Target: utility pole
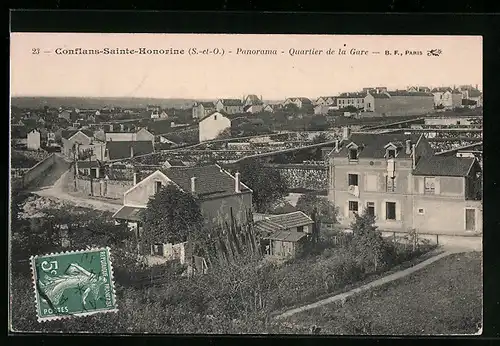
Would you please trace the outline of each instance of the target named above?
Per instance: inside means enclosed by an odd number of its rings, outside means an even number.
[[[77,185],[78,169],[77,153],[78,149],[78,145],[76,142],[73,146],[73,154],[74,172],[74,190],[76,193],[77,189]]]
[[[90,191],[92,197],[94,195],[93,191],[93,187],[92,170],[91,164],[92,160],[91,161],[92,157],[90,154],[88,158],[89,160],[89,167],[90,167],[89,171],[90,175],[89,173],[90,183]]]

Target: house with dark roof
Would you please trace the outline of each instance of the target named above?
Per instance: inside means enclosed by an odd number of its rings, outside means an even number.
[[[75,155],[79,156],[83,155],[87,155],[88,152],[92,152],[94,156],[95,155],[101,160],[103,159],[104,149],[104,143],[100,142],[101,141],[95,139],[93,131],[89,130],[82,129],[78,130],[64,130],[61,132],[62,148],[62,152],[67,158],[74,159]]]
[[[460,86],[459,90],[462,94],[462,99],[468,101],[463,102],[463,105],[468,107],[471,108],[482,107],[483,103],[483,96],[481,91],[476,87],[470,86],[472,85],[468,85],[466,86]]]
[[[240,99],[220,99],[216,101],[215,106],[216,110],[220,112],[224,112],[227,114],[232,114],[243,113],[244,104],[243,103]]]
[[[135,178],[136,184],[124,193],[123,206],[113,216],[118,222],[125,222],[139,233],[143,226],[140,216],[147,206],[149,199],[157,193],[163,186],[171,185],[187,193],[191,194],[200,201],[201,211],[207,226],[218,227],[230,221],[233,216],[237,223],[245,223],[252,220],[247,220],[247,216],[251,215],[252,205],[252,190],[240,181],[239,173],[232,175],[217,165],[208,166],[182,167],[173,167],[157,170],[139,182]],[[165,238],[165,244],[168,244],[169,240]]]
[[[315,105],[328,106],[337,106],[337,96],[321,96],[315,101]]]
[[[250,105],[259,106],[263,106],[262,96],[260,96],[260,97],[256,95],[250,94],[251,95],[247,95],[244,99],[244,106],[252,106]]]
[[[110,141],[105,143],[105,156],[104,160],[108,161],[109,160],[121,160],[131,158],[142,155],[149,154],[154,152],[154,148],[152,140],[144,140],[142,141]]]
[[[367,92],[345,92],[347,93],[342,93],[338,96],[337,97],[337,105],[340,109],[345,108],[351,106],[356,108],[360,110],[364,108],[365,98],[367,94]]]
[[[207,115],[215,111],[216,109],[215,104],[212,102],[195,102],[192,107],[192,118],[195,119],[201,119],[205,117]]]
[[[422,233],[437,234],[456,234],[460,235],[482,231],[482,207],[480,199],[481,191],[481,166],[473,159],[469,158],[436,156],[424,135],[407,135],[399,133],[380,134],[368,133],[355,133],[351,134],[347,131],[341,140],[335,142],[335,147],[328,155],[329,175],[328,199],[340,208],[338,219],[340,224],[346,227],[353,221],[355,213],[368,213],[375,216],[376,224],[382,231],[397,231],[404,232],[413,228]]]
[[[434,98],[434,104],[435,108],[440,109],[444,109],[448,110],[453,109],[457,107],[461,107],[462,101],[463,96],[460,90],[448,87],[440,87],[432,89],[432,93]]]
[[[434,111],[434,96],[432,93],[420,92],[411,92],[404,90],[397,90],[395,91],[383,91],[379,92],[369,91],[365,95],[363,103],[363,110],[366,112],[372,112],[378,115],[386,116],[419,115],[429,113]]]
[[[312,107],[312,102],[309,98],[303,97],[291,97],[289,98],[288,98],[284,101],[283,106],[286,106],[290,104],[293,104],[298,107],[297,108],[301,109],[304,107],[308,106]]]

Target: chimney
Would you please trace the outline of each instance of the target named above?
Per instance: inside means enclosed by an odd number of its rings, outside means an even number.
[[[134,187],[137,183],[137,172],[134,172],[133,175],[133,185]]]
[[[133,158],[134,156],[134,152],[133,145],[131,145],[130,148],[130,157]]]
[[[196,191],[196,177],[192,177],[191,180],[191,192],[194,194]]]
[[[109,159],[109,149],[105,149],[105,158]]]
[[[175,123],[176,122],[172,121],[171,120],[170,127],[175,127]]]
[[[412,150],[411,144],[411,140],[406,140],[406,154],[409,155],[411,154]]]
[[[240,193],[241,192],[240,189],[240,174],[241,173],[237,172],[235,174],[235,191],[236,193]]]
[[[415,149],[416,147],[414,143],[412,146],[412,169],[415,169],[416,165],[416,156]]]
[[[338,154],[339,150],[339,140],[337,140],[339,139],[335,140],[335,150]]]
[[[342,139],[347,140],[350,136],[350,129],[347,125],[346,127],[343,127],[343,135]]]

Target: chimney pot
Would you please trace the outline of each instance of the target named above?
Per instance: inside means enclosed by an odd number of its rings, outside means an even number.
[[[133,185],[135,186],[137,183],[137,172],[134,172],[133,175]]]
[[[133,146],[130,146],[130,157],[133,158],[134,156],[134,151]]]
[[[335,151],[338,152],[339,152],[339,140],[337,140],[339,139],[335,140]]]
[[[194,193],[196,192],[196,177],[192,177],[191,180],[191,192]]]
[[[235,192],[237,193],[241,192],[240,189],[240,174],[241,173],[237,172],[235,174]]]

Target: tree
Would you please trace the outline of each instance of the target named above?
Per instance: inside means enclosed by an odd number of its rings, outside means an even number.
[[[364,212],[362,215],[355,214],[355,220],[351,223],[351,228],[353,232],[353,240],[351,244],[354,253],[359,264],[365,265],[368,263],[372,263],[375,271],[386,264],[384,261],[387,255],[388,247],[380,232],[374,224],[375,222],[375,217]]]
[[[360,110],[354,106],[350,105],[349,106],[342,108],[341,111],[344,112],[356,113]]]
[[[242,182],[249,186],[253,191],[253,199],[254,209],[258,212],[265,212],[275,203],[287,195],[288,188],[286,182],[280,174],[278,170],[268,167],[264,167],[258,160],[248,159],[240,163],[238,168],[241,175]]]
[[[144,228],[144,232],[141,237],[147,249],[152,245],[160,243],[176,243],[186,241],[191,237],[195,237],[199,236],[202,230],[203,222],[199,200],[191,194],[184,192],[172,185],[167,185],[159,190],[149,201],[143,215]]]
[[[315,144],[323,143],[331,140],[331,138],[325,133],[323,132],[317,135],[312,139],[312,143]]]
[[[286,104],[283,108],[286,112],[297,113],[298,113],[300,109],[299,108],[296,104],[292,103],[288,103],[290,104]]]
[[[325,223],[337,223],[338,208],[326,198],[323,198],[313,194],[304,194],[299,197],[296,206],[296,208],[308,215],[312,217],[313,214],[316,210],[316,216],[319,221]]]

